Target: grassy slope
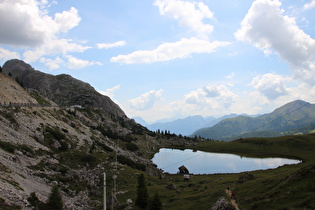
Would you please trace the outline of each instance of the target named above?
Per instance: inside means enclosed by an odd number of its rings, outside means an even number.
[[[224,189],[231,186],[236,196],[240,209],[315,209],[315,203],[314,197],[315,187],[315,134],[300,136],[290,136],[274,138],[268,138],[245,139],[227,143],[214,141],[205,142],[195,147],[195,149],[212,152],[226,152],[257,157],[273,157],[271,156],[297,158],[303,160],[303,163],[295,165],[288,165],[271,170],[262,170],[250,172],[256,179],[242,183],[238,182],[239,176],[245,173],[233,174],[195,175],[188,182],[183,180],[182,176],[176,175],[166,175],[164,179],[160,180],[156,177],[151,176],[147,176],[149,194],[153,196],[155,192],[159,193],[164,205],[164,209],[209,209],[216,201],[221,196],[226,196]],[[176,189],[168,189],[167,185],[174,184]],[[127,196],[132,196],[135,190],[130,190]],[[137,184],[133,181],[133,189]],[[136,176],[132,178],[136,180]]]

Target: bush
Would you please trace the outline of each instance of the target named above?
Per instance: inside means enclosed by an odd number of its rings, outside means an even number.
[[[142,164],[137,163],[133,161],[132,160],[120,155],[118,155],[117,158],[118,162],[122,163],[120,164],[125,164],[133,168],[144,171],[146,170],[146,166]]]
[[[138,146],[132,143],[127,143],[126,148],[127,149],[130,151],[137,151],[139,149]]]
[[[59,129],[58,127],[46,127],[45,130],[45,132],[50,133],[48,134],[53,135],[51,136],[55,138],[54,139],[58,140],[65,139],[66,137]]]
[[[27,199],[30,204],[35,208],[33,209],[42,209],[44,203],[39,200],[35,193],[36,192],[32,192],[28,198]]]
[[[6,151],[10,153],[14,153],[15,149],[15,146],[12,144],[8,142],[4,142],[0,141],[0,148],[1,148]]]

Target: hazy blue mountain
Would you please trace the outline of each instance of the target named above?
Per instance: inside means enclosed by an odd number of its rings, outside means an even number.
[[[190,116],[183,119],[180,119],[169,122],[163,123],[159,122],[148,125],[147,128],[150,130],[155,131],[159,129],[162,131],[167,130],[171,132],[172,133],[184,135],[189,135],[191,134],[198,129],[204,127],[213,120],[216,118],[212,117],[209,117],[205,118],[199,115],[195,115],[197,116]]]
[[[140,117],[133,117],[132,119],[136,120],[135,121],[143,126],[147,127],[149,125],[145,120]]]
[[[211,127],[201,129],[193,133],[193,135],[201,136],[201,137],[219,140],[231,140],[244,137],[264,136],[268,137],[273,136],[278,136],[290,133],[291,135],[293,130],[306,130],[303,128],[307,127],[311,129],[315,124],[315,105],[305,102],[306,101],[297,100],[284,105],[276,109],[271,113],[262,115],[258,117],[240,116],[223,120]]]

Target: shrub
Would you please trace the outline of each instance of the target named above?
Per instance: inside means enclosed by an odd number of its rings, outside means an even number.
[[[9,142],[4,142],[0,141],[0,148],[1,148],[6,151],[10,153],[14,153],[15,149],[15,146]]]
[[[33,209],[41,209],[43,206],[43,202],[40,201],[36,195],[35,192],[32,192],[28,198],[27,199],[30,204],[35,208]]]
[[[126,148],[130,151],[137,151],[139,149],[138,146],[132,143],[127,143]]]
[[[142,164],[137,163],[133,161],[132,160],[120,155],[118,155],[117,158],[118,162],[122,163],[120,164],[125,164],[133,168],[144,171],[146,170],[146,166]]]

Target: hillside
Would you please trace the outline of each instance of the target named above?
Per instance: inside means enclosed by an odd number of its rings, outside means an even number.
[[[1,99],[8,98],[13,92],[18,100],[31,100],[29,104],[12,103],[8,106],[0,106],[0,209],[8,210],[23,209],[43,209],[53,188],[58,187],[65,209],[103,209],[103,197],[104,171],[106,175],[106,190],[107,206],[112,206],[116,209],[139,209],[135,204],[137,193],[137,181],[140,174],[144,175],[149,196],[149,204],[153,203],[151,199],[155,194],[161,200],[163,209],[209,209],[225,197],[227,203],[230,199],[226,193],[226,188],[231,187],[236,194],[236,200],[241,209],[315,209],[315,203],[313,198],[315,165],[314,152],[315,148],[314,135],[299,135],[268,139],[244,139],[230,142],[208,141],[197,138],[182,137],[171,134],[156,133],[151,131],[122,115],[118,108],[113,114],[110,109],[118,105],[110,104],[109,111],[106,106],[99,107],[87,106],[59,106],[58,94],[53,91],[50,99],[46,98],[47,92],[30,88],[22,89],[16,81],[0,73],[0,82],[3,95]],[[250,172],[254,179],[249,180],[243,179],[248,172],[233,174],[192,175],[189,181],[183,179],[183,175],[162,173],[150,159],[161,147],[198,149],[206,151],[241,154],[243,156],[266,157],[285,157],[299,159],[302,163],[294,165],[287,165],[271,170],[263,170]],[[41,74],[50,78],[48,82],[59,80],[58,76]],[[69,96],[78,96],[77,94],[64,91]],[[74,82],[84,86],[88,84],[81,82]],[[74,99],[66,99],[67,104]],[[101,97],[100,101],[108,99]],[[91,96],[95,90],[91,89]],[[180,166],[183,162],[176,162]]]
[[[25,104],[37,104],[37,102],[34,98],[30,97],[22,87],[9,77],[4,75],[5,74],[0,74],[0,101],[1,105],[9,105],[10,103]]]
[[[192,134],[206,138],[221,140],[231,140],[246,137],[272,137],[291,134],[300,133],[308,133],[315,129],[315,105],[299,100],[297,100],[284,105],[278,108],[271,113],[259,116],[254,118],[245,116],[240,116],[233,118],[223,120],[214,126],[209,128],[200,129]]]
[[[53,186],[57,185],[61,192],[65,207],[69,209],[98,209],[102,207],[103,190],[102,181],[104,171],[108,177],[108,188],[113,189],[113,175],[119,175],[117,179],[118,192],[117,197],[119,203],[114,205],[126,205],[126,199],[135,200],[137,176],[141,173],[157,176],[161,173],[149,159],[163,144],[195,144],[197,141],[192,142],[173,136],[158,135],[148,130],[125,116],[122,110],[107,97],[100,95],[89,85],[65,75],[58,76],[48,75],[33,69],[27,64],[21,61],[13,60],[6,63],[3,67],[3,72],[19,78],[26,90],[21,87],[16,81],[0,73],[1,95],[1,105],[5,102],[11,106],[0,106],[0,209],[30,209],[30,204],[27,200],[34,191],[40,202],[45,202]],[[84,91],[86,95],[81,96],[76,89]],[[111,196],[111,190],[109,190],[107,197]],[[69,107],[69,105],[80,105],[82,106]]]
[[[106,113],[116,119],[120,118],[123,120],[127,120],[125,114],[118,105],[113,102],[109,97],[102,95],[96,91],[93,87],[88,84],[74,78],[69,75],[64,74],[55,76],[38,71],[33,68],[28,64],[21,60],[13,59],[5,62],[2,68],[3,73],[7,75],[11,75],[13,79],[20,81],[23,85],[24,88],[37,90],[41,95],[51,100],[61,107],[68,106],[79,105],[83,107],[88,107],[99,108],[103,109]]]

